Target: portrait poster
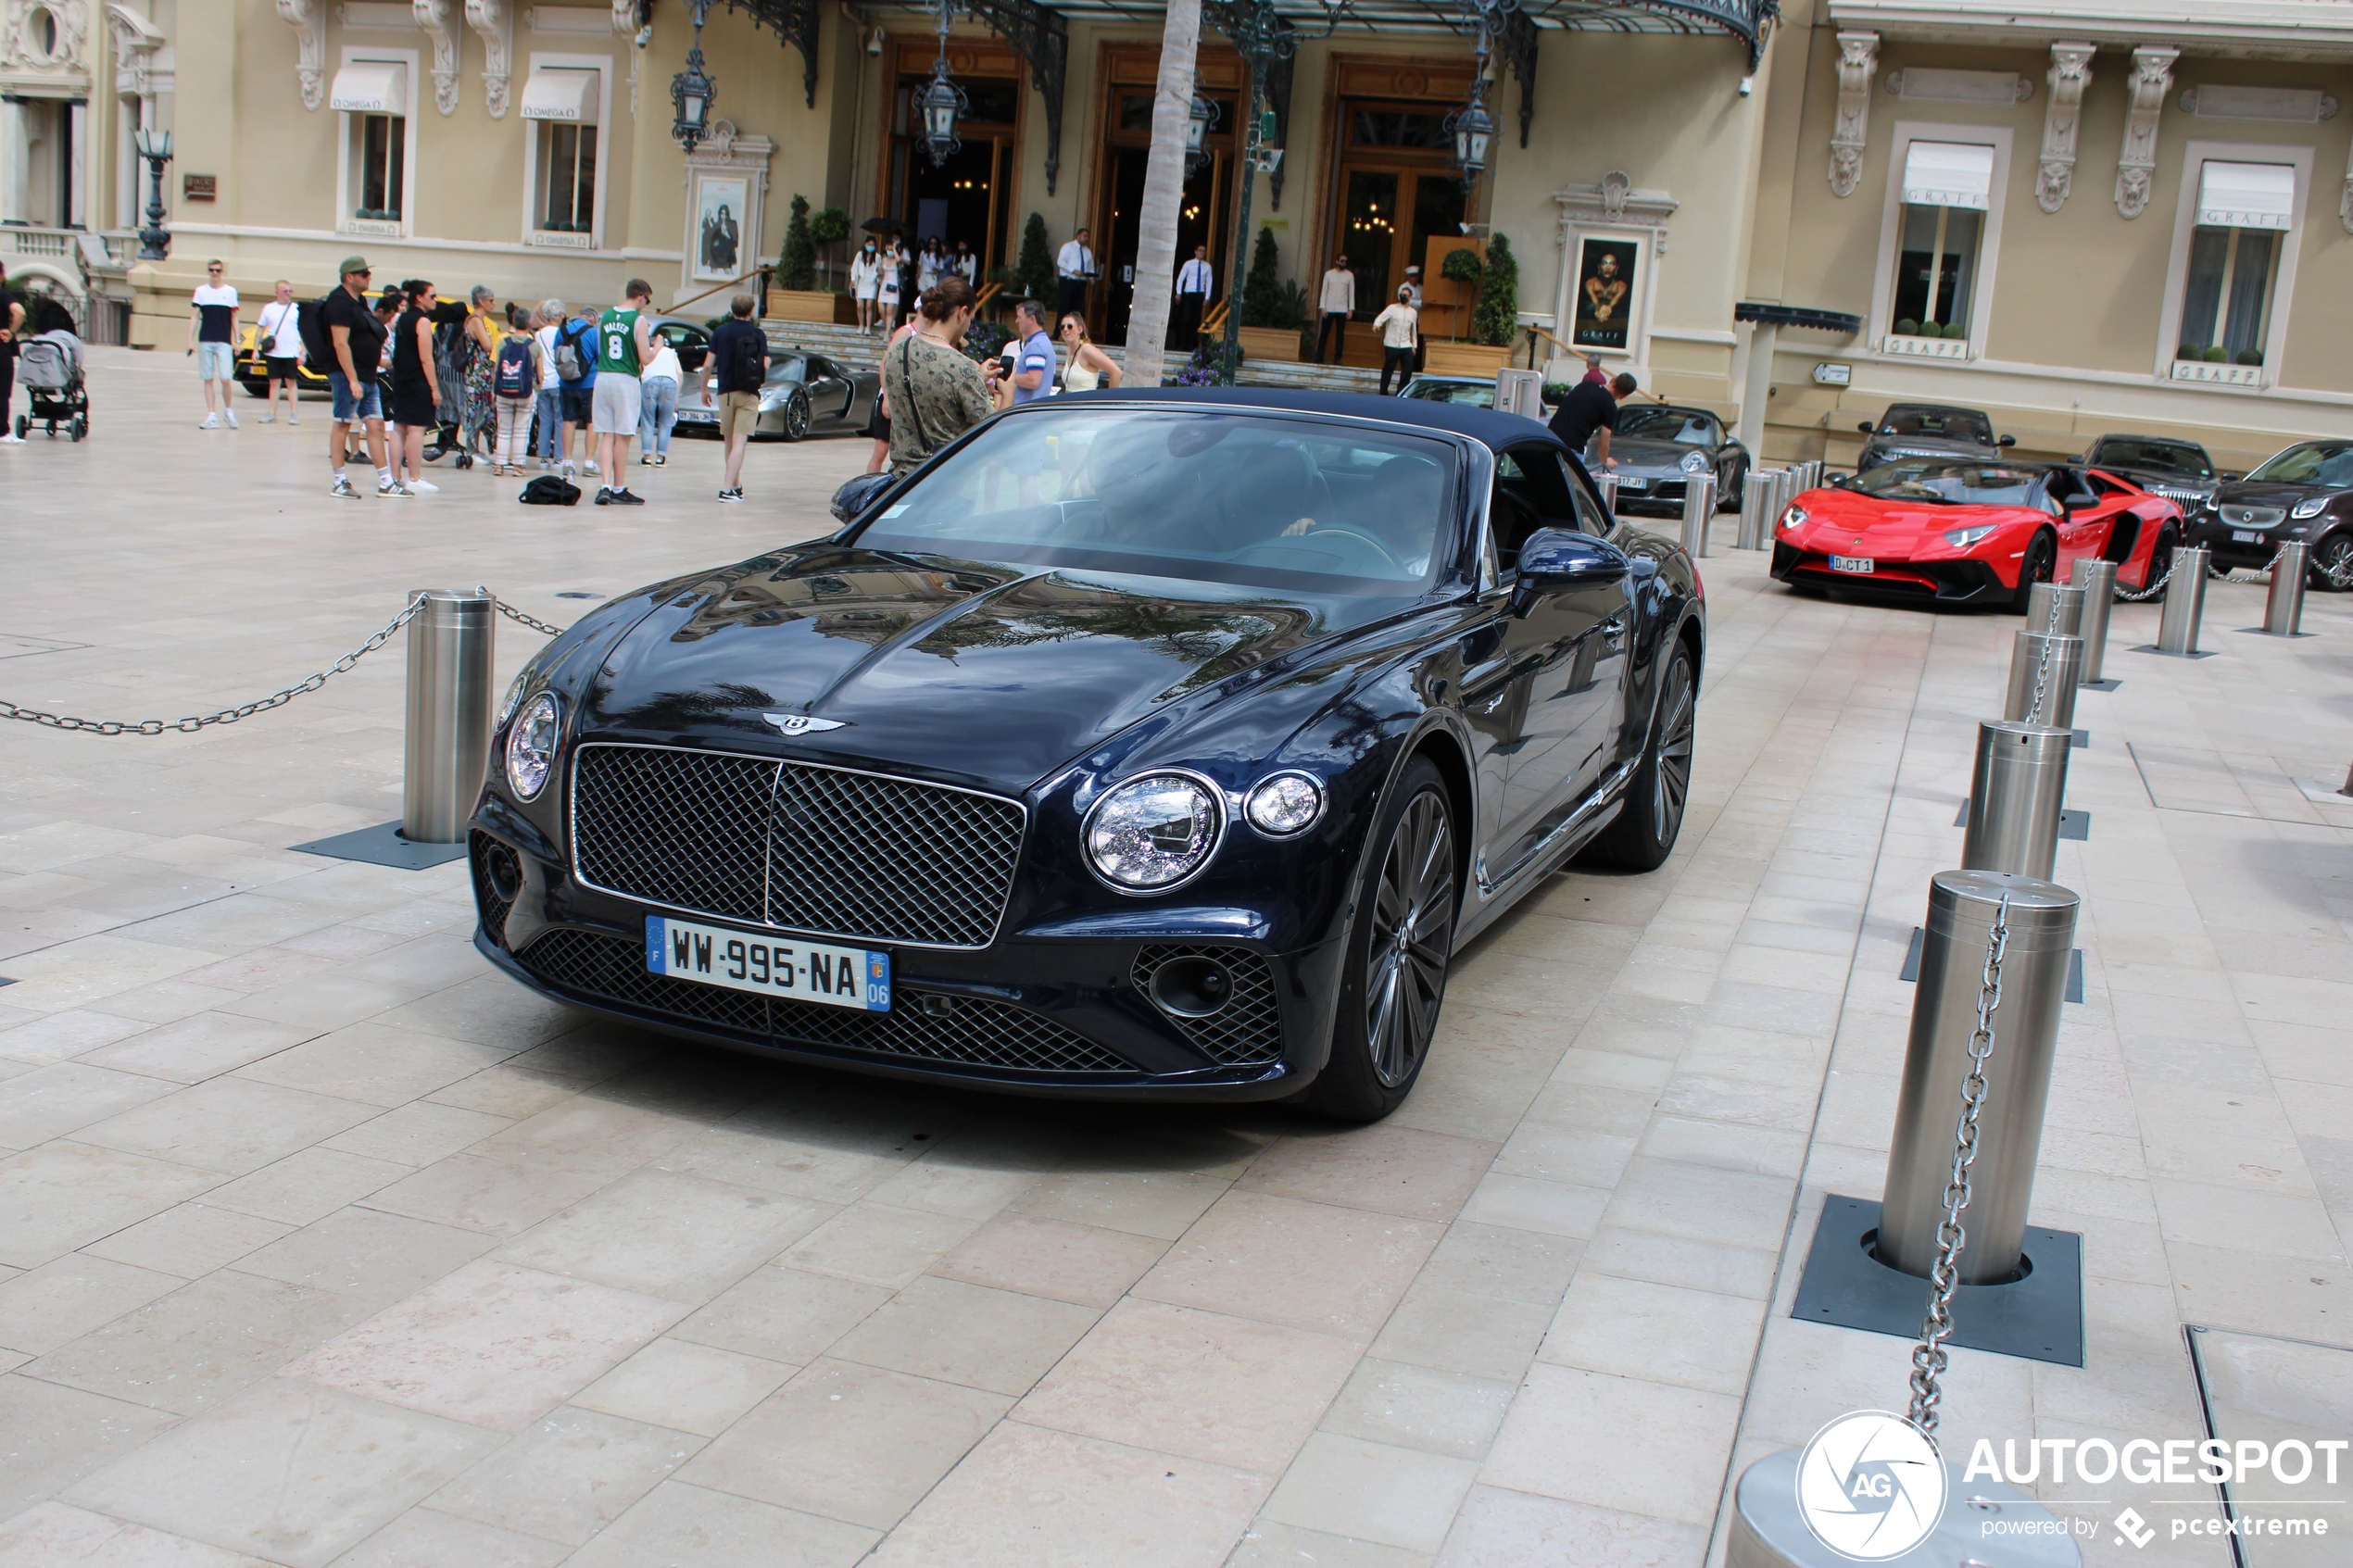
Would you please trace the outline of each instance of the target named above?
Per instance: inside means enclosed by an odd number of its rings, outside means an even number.
[[[726,281],[745,272],[743,223],[748,211],[749,182],[745,177],[705,177],[698,182],[694,275],[698,280]]]
[[[1629,352],[1632,341],[1631,319],[1635,311],[1641,245],[1635,239],[1582,238],[1575,286],[1571,341],[1574,347]]]

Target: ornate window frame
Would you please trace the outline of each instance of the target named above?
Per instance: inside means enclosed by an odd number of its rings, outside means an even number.
[[[1647,369],[1657,294],[1657,271],[1667,250],[1668,224],[1679,205],[1665,190],[1635,189],[1625,172],[1612,169],[1599,182],[1568,184],[1555,192],[1553,198],[1558,210],[1556,234],[1559,260],[1554,315],[1554,328],[1563,341],[1573,341],[1572,293],[1585,239],[1624,240],[1637,245],[1635,297],[1629,345],[1624,350],[1594,349],[1598,357],[1619,361],[1622,368]]]
[[[768,252],[763,232],[765,198],[770,182],[769,167],[776,146],[770,137],[742,134],[728,119],[713,120],[711,136],[686,156],[682,180],[686,194],[682,216],[680,284],[674,300],[686,300],[711,289],[711,282],[697,277],[698,222],[702,204],[702,185],[707,178],[743,179],[746,182],[745,208],[739,216],[738,269],[743,271],[755,270]]]
[[[2291,226],[2285,232],[2272,286],[2271,318],[2264,339],[2264,361],[2258,376],[2237,385],[2258,392],[2279,385],[2294,302],[2297,263],[2309,216],[2316,150],[2312,144],[2275,144],[2206,139],[2190,141],[2182,152],[2166,285],[2153,350],[2153,373],[2159,382],[2173,384],[2174,355],[2186,293],[2192,236],[2196,224],[2200,168],[2208,160],[2286,164],[2295,167],[2296,194]],[[2192,383],[2202,390],[2226,389],[2233,383],[2198,381]]]
[[[598,72],[598,149],[592,197],[593,214],[585,247],[578,243],[584,236],[553,233],[538,227],[539,165],[547,121],[523,119],[529,132],[525,140],[520,240],[531,248],[603,251],[610,161],[615,145],[613,101],[618,62],[610,55],[532,51],[525,59],[523,82],[541,69],[592,70]]]
[[[339,53],[337,69],[355,63],[399,63],[405,65],[409,99],[403,123],[403,174],[401,217],[396,225],[355,219],[351,185],[353,167],[352,111],[333,111],[337,121],[335,207],[332,228],[336,233],[349,237],[409,239],[416,234],[419,166],[419,99],[424,84],[420,80],[422,55],[418,49],[370,45],[346,44]]]
[[[2014,127],[1900,120],[1894,126],[1888,157],[1882,219],[1874,272],[1871,311],[1865,323],[1864,343],[1872,355],[1909,361],[1913,357],[1891,353],[1882,345],[1889,335],[1894,287],[1894,269],[1900,249],[1904,175],[1910,145],[1914,141],[1973,144],[1994,147],[1994,164],[1970,302],[1966,362],[1986,357],[2013,153]]]

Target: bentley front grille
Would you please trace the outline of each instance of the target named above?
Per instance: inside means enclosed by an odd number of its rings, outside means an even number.
[[[935,947],[983,947],[991,942],[1011,891],[1025,823],[1025,807],[1013,800],[904,779],[834,768],[666,747],[590,745],[580,749],[574,766],[573,852],[576,874],[591,886],[664,906],[820,935]]]
[[[1131,983],[1149,998],[1152,994],[1152,981],[1160,967],[1177,959],[1200,958],[1221,966],[1230,982],[1230,994],[1224,1006],[1209,1016],[1187,1016],[1162,1010],[1192,1045],[1221,1065],[1242,1066],[1270,1063],[1280,1058],[1280,1011],[1271,966],[1263,955],[1246,948],[1187,945],[1151,945],[1140,948],[1131,970]]]
[[[614,1000],[774,1039],[937,1065],[972,1067],[999,1072],[1134,1077],[1134,1065],[1034,1010],[1011,1004],[895,985],[892,1010],[876,1013],[774,998],[648,973],[641,943],[567,927],[542,935],[519,959],[525,968],[556,988],[590,999]]]

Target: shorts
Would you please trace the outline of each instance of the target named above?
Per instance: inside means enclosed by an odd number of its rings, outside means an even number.
[[[719,428],[724,438],[732,438],[739,434],[748,438],[755,434],[761,394],[753,392],[729,391],[719,395]]]
[[[355,420],[380,421],[383,416],[380,383],[373,379],[368,381],[360,396],[354,398],[346,377],[339,368],[329,371],[328,381],[333,400],[333,422],[346,424]]]
[[[422,378],[413,383],[396,383],[393,391],[393,421],[397,425],[426,428],[438,424],[437,405],[431,388]]]
[[[201,380],[232,380],[234,370],[234,347],[229,343],[205,341],[197,343],[195,350],[195,367]]]
[[[285,357],[270,356],[264,358],[268,379],[274,381],[293,381],[296,379],[299,358],[291,356]]]
[[[588,425],[592,417],[593,382],[585,381],[576,383],[560,383],[557,388],[560,397],[560,418],[562,422],[576,425]]]
[[[638,378],[619,371],[600,370],[593,389],[593,429],[598,435],[635,436],[642,410],[642,386]]]

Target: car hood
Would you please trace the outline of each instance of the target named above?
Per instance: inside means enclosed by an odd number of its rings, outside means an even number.
[[[2273,482],[2242,482],[2221,484],[2214,491],[2211,501],[2217,506],[2292,507],[2295,503],[2321,495],[2335,494],[2342,487],[2336,487]]]
[[[2191,492],[2206,492],[2214,489],[2217,483],[2211,479],[2198,479],[2171,471],[2108,464],[2090,464],[2096,470],[2125,480],[2141,488],[2154,493],[2165,489]]]
[[[1679,466],[1686,453],[1699,452],[1703,457],[1708,456],[1708,449],[1680,443],[1635,439],[1621,441],[1613,439],[1611,453],[1621,468],[1658,469],[1680,471]]]
[[[1905,558],[1924,548],[1951,553],[1943,536],[1948,531],[2016,521],[2025,515],[2020,508],[2005,506],[1944,506],[1878,500],[1849,492],[1816,491],[1799,499],[1809,519],[1794,534],[1806,546],[1829,552]]]
[[[613,649],[583,702],[582,738],[708,745],[917,771],[1017,793],[1161,708],[1334,634],[1363,601],[1269,595],[1265,589],[1088,571],[1031,571],[1001,565],[826,548],[761,559],[723,574],[648,617]],[[787,738],[769,715],[814,717],[837,726]]]
[[[1999,456],[2000,448],[1972,441],[1930,436],[1875,434],[1867,439],[1865,450],[1883,455],[1903,454],[1983,458]]]

